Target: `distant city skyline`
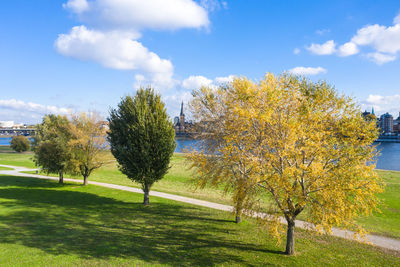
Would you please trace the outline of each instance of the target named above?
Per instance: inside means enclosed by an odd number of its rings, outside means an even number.
[[[390,0],[378,3],[371,0],[339,1],[287,1],[171,0],[122,1],[91,0],[37,1],[16,0],[4,2],[0,13],[0,56],[2,60],[0,67],[0,121],[12,120],[18,123],[37,123],[45,113],[67,114],[73,112],[96,110],[106,117],[111,106],[115,107],[125,94],[133,95],[137,87],[152,85],[161,93],[169,115],[173,118],[179,113],[180,103],[189,101],[192,90],[202,85],[215,86],[231,80],[233,76],[244,76],[257,81],[267,72],[278,74],[286,71],[298,75],[303,75],[315,81],[325,80],[340,92],[353,97],[364,111],[374,107],[377,117],[387,112],[397,115],[400,110],[400,59],[400,1]]]

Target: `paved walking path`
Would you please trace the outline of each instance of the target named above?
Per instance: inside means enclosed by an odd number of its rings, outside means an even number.
[[[163,198],[191,204],[231,212],[234,210],[232,206],[215,203],[191,198],[155,191],[150,191],[150,195]],[[366,235],[366,241],[376,246],[393,250],[400,251],[400,240],[374,235]],[[14,169],[12,170],[6,170],[0,171],[0,174],[7,175],[53,180],[58,180],[58,177],[54,177],[32,174],[20,173],[23,171],[34,171],[37,169],[29,169],[27,168],[0,164],[0,166]],[[92,181],[89,181],[89,184],[115,189],[137,193],[144,193],[141,189],[132,187],[112,184]],[[336,228],[332,228],[332,235],[335,236],[352,240],[355,240],[353,231],[343,230]],[[310,229],[310,224],[304,221],[296,220],[296,227]],[[82,183],[82,180],[64,178],[64,181]],[[254,216],[267,216],[263,213],[259,213]],[[286,224],[286,222],[282,217],[281,222]]]

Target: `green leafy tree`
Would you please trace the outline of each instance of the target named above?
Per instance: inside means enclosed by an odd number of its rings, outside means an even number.
[[[23,136],[14,136],[11,141],[10,146],[13,150],[19,153],[27,151],[30,149],[30,142],[27,137]]]
[[[138,90],[135,97],[127,96],[123,98],[119,104],[117,109],[112,109],[109,116],[110,130],[107,135],[111,146],[111,152],[118,161],[120,170],[130,179],[141,184],[144,192],[144,205],[149,205],[149,192],[153,183],[163,178],[169,168],[170,159],[175,149],[176,145],[174,138],[175,134],[172,122],[166,112],[165,106],[161,99],[160,95],[154,93],[154,89],[149,88]]]
[[[59,183],[63,184],[63,177],[66,172],[70,171],[71,152],[68,145],[72,137],[69,131],[70,122],[66,116],[55,115],[51,114],[44,117],[41,124],[37,125],[37,129],[33,144],[33,150],[35,154],[34,161],[47,173],[57,173],[59,176]]]

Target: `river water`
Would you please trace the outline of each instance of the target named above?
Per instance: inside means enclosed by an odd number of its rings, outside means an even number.
[[[400,143],[391,143],[388,142],[384,143],[378,143],[378,148],[380,151],[380,155],[378,159],[376,168],[386,170],[395,170],[400,171]],[[185,148],[189,149],[196,146],[196,141],[188,139],[176,139],[177,145],[175,152],[184,152]],[[0,137],[0,145],[9,145],[11,138]]]

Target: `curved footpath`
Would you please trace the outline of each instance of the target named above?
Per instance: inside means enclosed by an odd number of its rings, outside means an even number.
[[[226,211],[232,212],[233,208],[232,206],[215,203],[191,198],[155,191],[150,191],[150,195],[163,198],[200,206]],[[400,251],[400,240],[374,235],[366,235],[366,242],[376,246],[396,251]],[[58,180],[58,177],[54,177],[32,174],[20,173],[23,171],[34,171],[37,169],[29,169],[27,168],[0,164],[0,166],[14,169],[12,170],[6,170],[0,171],[0,174],[7,175],[25,177],[53,180]],[[142,189],[130,187],[93,181],[89,181],[89,184],[136,193],[143,193]],[[346,230],[342,230],[337,228],[332,228],[332,235],[335,236],[352,240],[357,240],[355,237],[354,232]],[[305,229],[309,229],[313,227],[310,223],[298,220],[296,220],[296,227]],[[64,178],[64,181],[82,183],[82,180]],[[253,216],[263,217],[268,215],[262,213],[258,213]],[[287,222],[281,217],[282,224]]]

